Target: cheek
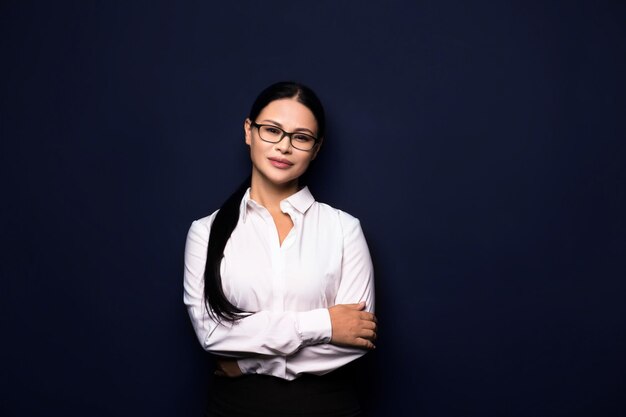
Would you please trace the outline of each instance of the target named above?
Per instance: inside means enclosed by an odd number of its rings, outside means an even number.
[[[306,158],[308,159],[303,159],[300,163],[300,168],[301,166],[300,173],[302,173],[308,169],[312,160],[311,158]]]
[[[252,158],[258,157],[257,158],[261,157],[264,151],[263,146],[260,144],[254,141],[253,140],[249,146],[250,148],[250,154]]]

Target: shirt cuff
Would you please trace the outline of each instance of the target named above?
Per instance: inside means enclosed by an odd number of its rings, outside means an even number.
[[[296,313],[296,329],[302,341],[303,346],[326,343],[330,341],[332,334],[332,329],[329,310],[325,308]]]
[[[254,374],[258,374],[274,376],[285,379],[287,379],[286,374],[286,358],[279,356],[268,356],[262,357],[258,356],[256,357],[242,358],[237,360],[237,363],[243,375]]]

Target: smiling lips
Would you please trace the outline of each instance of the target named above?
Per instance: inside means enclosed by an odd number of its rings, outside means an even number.
[[[270,157],[269,160],[272,165],[278,168],[282,168],[283,169],[288,168],[293,165],[293,163],[286,159],[280,158]]]

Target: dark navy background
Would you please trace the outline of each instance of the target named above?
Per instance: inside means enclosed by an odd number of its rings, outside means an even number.
[[[269,83],[293,78],[312,86],[325,102],[330,121],[328,138],[310,177],[313,195],[360,218],[375,260],[380,334],[377,350],[361,363],[362,389],[370,416],[626,416],[626,121],[626,6],[624,2],[450,2],[410,1],[56,2],[3,1],[0,6],[1,174],[3,416],[198,416],[205,404],[212,364],[197,342],[181,300],[184,239],[191,221],[213,212],[250,170],[241,125],[256,94]]]

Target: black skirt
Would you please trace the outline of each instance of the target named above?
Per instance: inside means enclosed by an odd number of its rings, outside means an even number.
[[[210,388],[208,410],[206,415],[210,417],[245,417],[270,416],[285,417],[289,416],[300,417],[310,416],[331,417],[352,417],[361,416],[361,410],[354,386],[353,374],[347,367],[322,376],[304,375],[292,381],[288,381],[275,377],[263,375],[246,375],[234,378],[214,376]]]

